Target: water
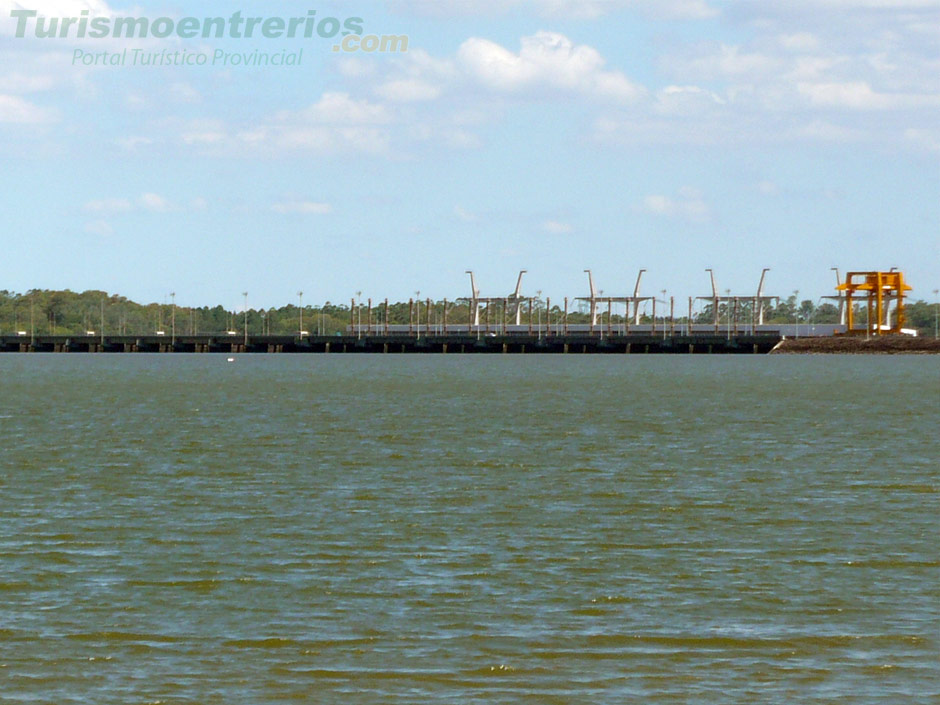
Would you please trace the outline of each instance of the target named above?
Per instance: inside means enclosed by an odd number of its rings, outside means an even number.
[[[936,357],[254,356],[155,356],[3,355],[0,366],[0,703],[795,703],[936,703],[940,693],[940,440],[940,361]]]

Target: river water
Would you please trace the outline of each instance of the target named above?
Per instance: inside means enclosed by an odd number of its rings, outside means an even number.
[[[59,703],[796,703],[937,703],[940,692],[940,359],[933,356],[470,356],[238,355],[233,363],[218,355],[3,355],[0,369],[0,702]]]

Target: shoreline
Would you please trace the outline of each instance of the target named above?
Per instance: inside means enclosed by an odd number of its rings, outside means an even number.
[[[836,337],[784,338],[769,354],[940,354],[940,341],[934,338],[902,336],[883,336],[870,338],[847,336]]]

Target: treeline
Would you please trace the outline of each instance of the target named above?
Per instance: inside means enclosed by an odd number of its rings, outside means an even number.
[[[168,303],[141,304],[103,291],[33,290],[21,294],[2,290],[0,294],[0,334],[25,333],[64,335],[102,334],[148,335],[160,331],[182,335],[244,331],[246,324],[250,334],[297,334],[302,329],[313,335],[331,335],[343,332],[350,323],[372,324],[381,326],[386,319],[384,302],[374,303],[370,311],[367,303],[348,304],[296,305],[235,311],[220,306],[186,307]],[[840,323],[839,306],[829,302],[818,305],[810,299],[799,301],[793,296],[774,305],[765,305],[764,323]],[[389,302],[387,319],[390,324],[415,325],[442,324],[445,313],[445,301],[422,301]],[[923,335],[934,333],[939,305],[920,300],[905,306],[906,327],[915,328]],[[524,299],[521,304],[521,319],[524,324],[541,322],[561,323],[565,313],[559,302],[553,300],[549,311],[545,300]],[[736,305],[720,303],[718,317],[720,324],[750,325],[758,316],[751,299],[740,299]],[[655,308],[655,322],[683,324],[688,320],[688,300],[676,300],[670,317],[670,302],[659,300]],[[480,321],[494,326],[515,320],[515,304],[510,301],[507,307],[502,301],[480,309]],[[468,323],[470,312],[467,302],[446,302],[447,323]],[[569,303],[568,323],[590,323],[588,302],[578,301]],[[715,319],[713,305],[707,302],[692,312],[693,323],[711,323]],[[653,322],[653,305],[648,301],[642,309],[641,323]],[[859,325],[866,324],[867,312],[863,305],[855,305],[855,315]],[[608,316],[606,304],[598,304],[599,325],[608,325]],[[611,325],[623,324],[625,320],[622,308],[609,317]]]

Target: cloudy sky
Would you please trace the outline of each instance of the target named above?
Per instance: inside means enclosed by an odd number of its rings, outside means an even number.
[[[520,268],[528,270],[524,291],[558,299],[587,293],[586,267],[607,295],[628,294],[639,267],[647,268],[644,288],[683,297],[708,293],[707,267],[715,268],[719,289],[752,294],[762,267],[770,267],[769,293],[814,298],[831,292],[834,265],[844,270],[902,267],[920,298],[932,299],[940,271],[940,0],[457,0],[324,3],[221,3],[51,0],[33,4],[0,0],[0,179],[5,217],[0,288],[104,289],[144,301],[162,301],[174,290],[181,305],[239,304],[246,289],[254,306],[288,303],[301,288],[307,301],[346,301],[360,289],[364,298],[455,297],[467,294],[466,269],[475,269],[483,295],[505,295]],[[248,16],[361,18],[365,34],[407,34],[406,53],[333,52],[335,40],[320,38],[164,39],[16,38],[14,9],[34,9],[47,16],[162,17]],[[304,52],[299,66],[84,66],[74,52],[124,51]]]

